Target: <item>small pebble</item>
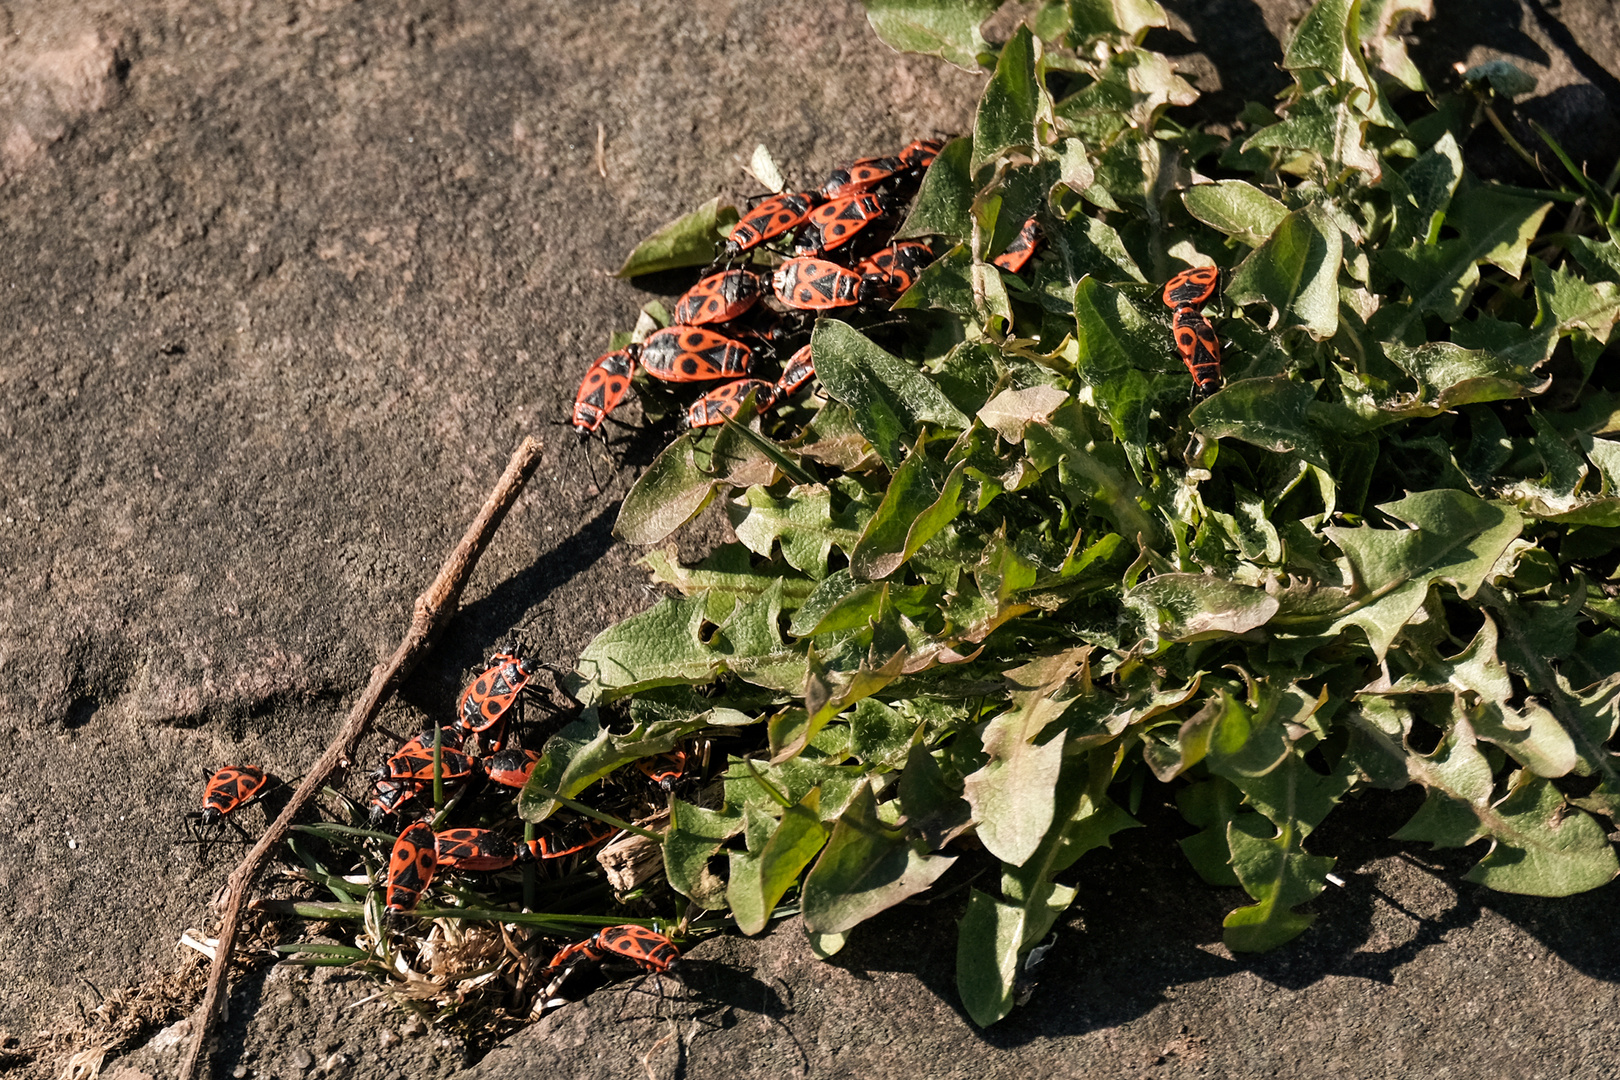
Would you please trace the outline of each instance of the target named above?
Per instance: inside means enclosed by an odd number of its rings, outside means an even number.
[[[76,850],[78,846],[77,840],[71,838],[67,841],[67,845],[70,850]]]
[[[294,1068],[300,1071],[308,1070],[315,1062],[312,1055],[306,1048],[300,1047],[291,1052],[290,1060]]]
[[[380,1044],[383,1049],[387,1049],[398,1044],[402,1041],[400,1034],[391,1029],[385,1028],[380,1031],[379,1038]]]
[[[172,1051],[178,1051],[183,1043],[190,1037],[192,1026],[189,1018],[181,1020],[162,1030],[150,1040],[147,1046],[155,1052]]]
[[[400,1035],[407,1038],[419,1036],[425,1033],[427,1029],[426,1024],[422,1021],[420,1017],[415,1017],[400,1026]]]
[[[235,1080],[244,1080],[251,1075],[251,1069],[245,1064],[238,1064],[232,1071],[232,1075]]]
[[[341,1052],[332,1054],[324,1063],[321,1070],[323,1074],[334,1075],[346,1072],[353,1064],[352,1059],[347,1055]]]

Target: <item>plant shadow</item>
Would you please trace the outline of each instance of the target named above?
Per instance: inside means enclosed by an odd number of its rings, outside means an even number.
[[[1305,909],[1318,915],[1315,924],[1296,940],[1266,954],[1232,954],[1221,945],[1222,923],[1228,912],[1251,903],[1245,892],[1204,884],[1167,836],[1190,832],[1169,802],[1144,803],[1135,816],[1146,828],[1118,833],[1111,847],[1090,852],[1062,879],[1079,886],[1079,896],[1061,921],[1050,952],[1030,976],[1034,984],[1028,1002],[990,1028],[974,1029],[986,1045],[1002,1048],[1124,1025],[1172,999],[1178,987],[1246,972],[1278,988],[1299,991],[1334,976],[1392,986],[1399,972],[1424,952],[1493,913],[1520,928],[1587,977],[1620,983],[1620,935],[1612,926],[1620,883],[1572,897],[1553,899],[1499,894],[1462,880],[1485,847],[1433,852],[1425,846],[1384,839],[1406,821],[1423,798],[1416,788],[1349,800],[1330,817],[1310,843],[1311,850],[1337,855],[1335,873],[1345,884],[1331,885]],[[958,895],[920,919],[915,905],[894,908],[854,931],[846,948],[829,961],[852,972],[895,971],[913,974],[971,1027],[955,983],[955,927],[966,901]],[[976,883],[991,889],[996,877],[986,875]]]

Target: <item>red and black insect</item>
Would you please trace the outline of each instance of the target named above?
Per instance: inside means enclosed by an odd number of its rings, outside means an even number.
[[[676,324],[691,326],[725,322],[738,318],[754,306],[762,294],[763,286],[759,276],[748,270],[739,268],[726,270],[703,278],[677,300],[673,310],[673,317]]]
[[[858,192],[828,201],[811,212],[795,241],[792,251],[795,255],[830,251],[852,240],[871,223],[883,217],[893,209],[893,202],[887,196],[870,192]]]
[[[896,156],[904,167],[919,172],[926,169],[935,159],[944,146],[945,140],[930,138],[914,140],[901,150]]]
[[[757,204],[740,220],[720,246],[720,258],[730,259],[767,241],[783,234],[803,223],[812,210],[824,200],[819,192],[807,191],[795,193],[787,192],[770,197]]]
[[[822,193],[830,198],[834,198],[866,191],[882,183],[906,167],[898,157],[879,156],[863,158],[834,170],[823,187]]]
[[[704,394],[689,406],[686,415],[687,424],[693,428],[718,425],[737,416],[747,395],[753,392],[756,411],[763,412],[775,403],[775,384],[755,379],[744,379],[722,385]]]
[[[669,753],[660,755],[654,758],[641,760],[636,763],[636,768],[655,784],[666,792],[670,792],[685,773],[688,762],[688,755],[684,750],[676,749]]]
[[[489,666],[466,687],[460,699],[455,727],[468,734],[489,732],[487,750],[496,751],[500,749],[506,721],[519,704],[522,693],[532,677],[529,662],[515,654],[500,652],[491,657]]]
[[[391,852],[386,891],[386,909],[391,912],[402,912],[414,909],[422,893],[429,886],[437,867],[437,843],[432,829],[426,822],[417,822],[407,827],[396,840]]]
[[[811,345],[805,345],[790,357],[774,387],[774,401],[780,401],[795,392],[816,374],[812,358]]]
[[[824,260],[806,257],[786,259],[776,270],[773,281],[777,296],[785,305],[802,310],[826,310],[855,305],[867,298],[861,276],[854,271]]]
[[[373,782],[370,817],[373,824],[380,824],[387,819],[404,811],[420,797],[422,785],[409,781],[380,779]]]
[[[580,961],[627,960],[647,971],[655,973],[667,972],[680,961],[679,949],[668,937],[650,929],[632,924],[604,928],[591,938],[564,948],[552,960],[547,970],[555,970]]]
[[[489,871],[503,869],[518,862],[518,848],[514,842],[490,829],[476,828],[458,828],[440,832],[435,835],[436,862],[438,866],[471,871]]]
[[[584,435],[596,432],[613,410],[622,402],[629,390],[640,346],[631,345],[599,357],[588,370],[577,392],[572,415],[572,425]]]
[[[1218,281],[1218,270],[1213,267],[1197,267],[1180,272],[1172,277],[1163,290],[1163,302],[1173,310],[1186,306],[1200,308],[1210,299],[1214,292]]]
[[[508,748],[483,759],[482,766],[486,776],[495,783],[512,788],[522,788],[527,782],[542,755],[534,751],[517,748]]]
[[[648,374],[664,381],[679,382],[703,381],[749,375],[752,365],[752,350],[747,346],[707,328],[676,325],[652,333],[643,344],[641,363]]]
[[[875,293],[886,296],[897,296],[915,283],[918,275],[933,259],[932,251],[927,244],[917,241],[900,241],[873,254],[857,263],[855,269]]]
[[[206,782],[201,811],[190,814],[203,826],[211,826],[222,820],[225,816],[256,798],[266,790],[270,779],[261,767],[250,765],[227,765],[214,772]]]
[[[1211,324],[1193,307],[1189,305],[1176,308],[1173,318],[1173,331],[1177,350],[1192,377],[1199,396],[1206,396],[1219,388],[1221,381],[1221,354],[1220,343]]]
[[[397,753],[389,758],[379,779],[423,783],[431,783],[434,778],[435,765],[433,748],[430,746]],[[474,770],[473,758],[463,752],[447,748],[441,748],[439,754],[439,778],[445,782],[456,782],[471,776]]]
[[[571,826],[550,826],[547,831],[535,839],[524,841],[519,853],[519,862],[556,859],[581,852],[605,842],[617,832],[615,828],[599,822],[587,822]]]
[[[1040,239],[1036,219],[1032,217],[1025,221],[1018,234],[1003,252],[990,261],[997,267],[1015,274],[1019,273],[1034,255]]]
[[[443,728],[427,727],[399,747],[392,756],[431,756],[436,737],[442,747],[454,750],[461,750],[464,738],[461,732],[454,727]]]

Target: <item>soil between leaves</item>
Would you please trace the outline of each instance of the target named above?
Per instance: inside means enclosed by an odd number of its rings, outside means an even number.
[[[101,995],[172,972],[181,930],[209,925],[208,903],[236,852],[205,866],[171,840],[207,766],[247,760],[290,777],[316,756],[521,435],[560,415],[584,366],[647,297],[606,276],[637,238],[713,192],[749,193],[739,167],[763,141],[793,178],[817,180],[837,161],[965,124],[978,84],[974,77],[881,46],[854,3],[364,4],[82,3],[6,12],[0,253],[7,281],[0,327],[0,546],[0,723],[12,742],[0,774],[0,1018],[1,1054],[77,1026]],[[1373,845],[1377,875],[1322,898],[1322,921],[1300,945],[1239,966],[1214,945],[1229,899],[1200,885],[1178,856],[1124,834],[1120,853],[1081,864],[1084,881],[1114,881],[1114,895],[1087,893],[1058,940],[1029,1009],[980,1036],[953,1007],[951,903],[905,909],[860,932],[830,968],[814,963],[792,923],[757,943],[729,938],[695,950],[693,986],[725,1003],[731,1021],[655,1049],[659,1076],[680,1042],[687,1075],[866,1074],[955,1061],[965,1075],[1092,1073],[1257,1075],[1595,1075],[1620,1052],[1615,886],[1558,903],[1465,893],[1453,867],[1435,876]],[[633,551],[610,540],[617,500],[658,442],[634,439],[594,466],[607,491],[593,496],[582,454],[552,428],[553,452],[486,557],[462,616],[383,721],[400,732],[451,706],[463,675],[501,635],[521,625],[545,661],[567,664],[599,629],[648,603]],[[1610,74],[1620,69],[1616,15],[1599,0],[1544,10],[1503,1],[1486,13],[1443,1],[1416,54],[1425,71],[1503,51],[1544,77],[1539,115],[1604,173],[1616,154]],[[370,989],[355,979],[243,981],[220,1063],[284,1077],[347,1053],[352,1076],[448,1075],[467,1052],[430,1034],[381,1045],[404,1018],[376,1006],[337,1012]],[[655,998],[605,996],[562,1011],[480,1066],[491,1077],[550,1063],[569,1075],[647,1075],[638,1059],[669,1031]],[[1216,59],[1188,56],[1188,69],[1242,87],[1299,4],[1173,5]],[[162,1075],[177,1058],[146,1050],[129,1064]],[[23,1071],[57,1076],[62,1058],[41,1051]],[[597,125],[604,131],[606,180],[596,170]]]

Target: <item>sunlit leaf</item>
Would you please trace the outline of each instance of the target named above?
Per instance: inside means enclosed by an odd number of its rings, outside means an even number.
[[[1338,328],[1338,274],[1342,259],[1341,233],[1336,225],[1314,204],[1285,216],[1271,232],[1269,238],[1237,267],[1225,292],[1229,301],[1238,304],[1266,303],[1274,310],[1273,327],[1301,326],[1319,341],[1332,336]]]
[[[614,276],[625,278],[685,267],[704,266],[713,262],[718,245],[740,218],[734,207],[722,204],[717,196],[693,211],[668,223],[636,246]]]
[[[864,0],[869,23],[883,41],[896,50],[936,56],[956,66],[972,71],[979,70],[979,58],[990,48],[978,29],[984,20],[996,11],[1003,0]]]
[[[1038,82],[1036,69],[1039,45],[1026,25],[1020,25],[1002,49],[993,75],[986,85],[975,119],[970,172],[976,176],[982,167],[1012,150],[1033,148],[1038,140],[1037,121],[1050,115],[1051,104],[1044,87]]]

